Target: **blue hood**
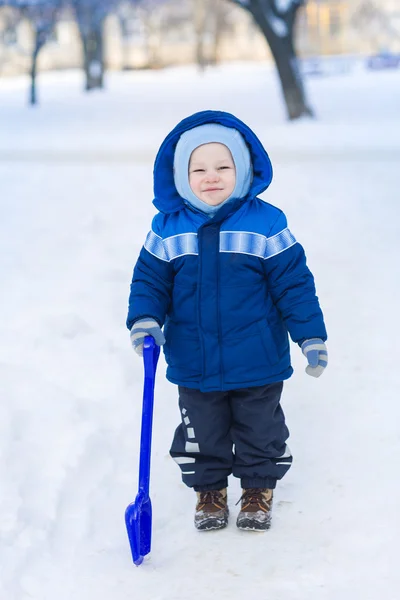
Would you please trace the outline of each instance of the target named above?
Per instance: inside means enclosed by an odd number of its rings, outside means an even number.
[[[155,159],[154,170],[154,204],[159,211],[167,214],[176,212],[186,207],[184,199],[179,195],[175,186],[173,168],[175,148],[178,141],[183,132],[207,123],[216,123],[236,129],[241,133],[250,149],[253,171],[253,180],[247,198],[253,198],[267,189],[272,179],[272,166],[268,154],[257,137],[250,128],[232,114],[220,111],[207,110],[199,112],[181,121],[166,138],[162,144]]]

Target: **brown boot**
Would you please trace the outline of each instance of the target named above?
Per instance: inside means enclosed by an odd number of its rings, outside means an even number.
[[[229,511],[227,504],[227,489],[225,488],[221,490],[214,490],[197,492],[197,503],[194,521],[196,529],[201,531],[221,529],[227,526]]]
[[[273,490],[266,488],[251,488],[242,490],[243,494],[239,502],[241,501],[241,509],[237,518],[237,527],[242,530],[260,531],[264,531],[270,528],[271,522],[271,514],[273,498]]]

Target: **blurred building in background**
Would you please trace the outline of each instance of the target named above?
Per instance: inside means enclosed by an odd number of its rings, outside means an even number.
[[[196,62],[202,65],[213,64],[223,61],[264,61],[270,59],[270,53],[264,38],[246,11],[225,0],[171,0],[162,4],[134,7],[130,4],[121,4],[117,12],[107,18],[104,31],[106,63],[112,69],[160,68],[170,65]],[[297,45],[300,56],[307,57],[326,55],[369,54],[385,51],[400,52],[400,0],[309,0],[306,6],[300,11],[297,30]],[[20,19],[17,12],[10,8],[0,8],[0,75],[26,73],[30,65],[33,36],[29,22]],[[81,67],[82,56],[78,28],[71,15],[66,12],[57,24],[51,39],[41,51],[39,65],[40,70]]]

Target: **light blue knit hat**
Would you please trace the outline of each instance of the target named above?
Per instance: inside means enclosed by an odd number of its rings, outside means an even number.
[[[249,191],[253,177],[253,173],[250,152],[244,139],[238,130],[214,123],[209,123],[188,130],[181,135],[176,147],[174,157],[174,182],[179,195],[190,204],[202,212],[212,216],[225,204],[233,199],[243,198]],[[217,206],[210,206],[198,198],[191,189],[189,182],[189,163],[192,152],[200,145],[214,142],[224,144],[230,150],[236,169],[236,183],[232,194],[222,203]]]

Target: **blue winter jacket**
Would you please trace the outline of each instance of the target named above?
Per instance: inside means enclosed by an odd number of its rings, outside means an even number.
[[[203,111],[184,120],[175,127],[162,144],[155,160],[154,173],[155,206],[158,210],[134,270],[129,301],[127,324],[129,330],[135,321],[144,317],[152,317],[163,327],[166,340],[164,351],[167,364],[167,378],[174,383],[203,391],[227,390],[262,385],[290,378],[293,371],[290,362],[288,332],[294,342],[300,344],[306,339],[315,337],[326,340],[326,331],[312,276],[307,266],[304,251],[288,228],[285,216],[281,210],[256,197],[271,184],[272,167],[268,156],[260,141],[248,126],[227,112]],[[181,134],[188,129],[211,121],[239,130],[250,147],[254,173],[251,189],[246,197],[227,203],[211,218],[191,207],[179,196],[174,185],[173,168],[174,149]]]

